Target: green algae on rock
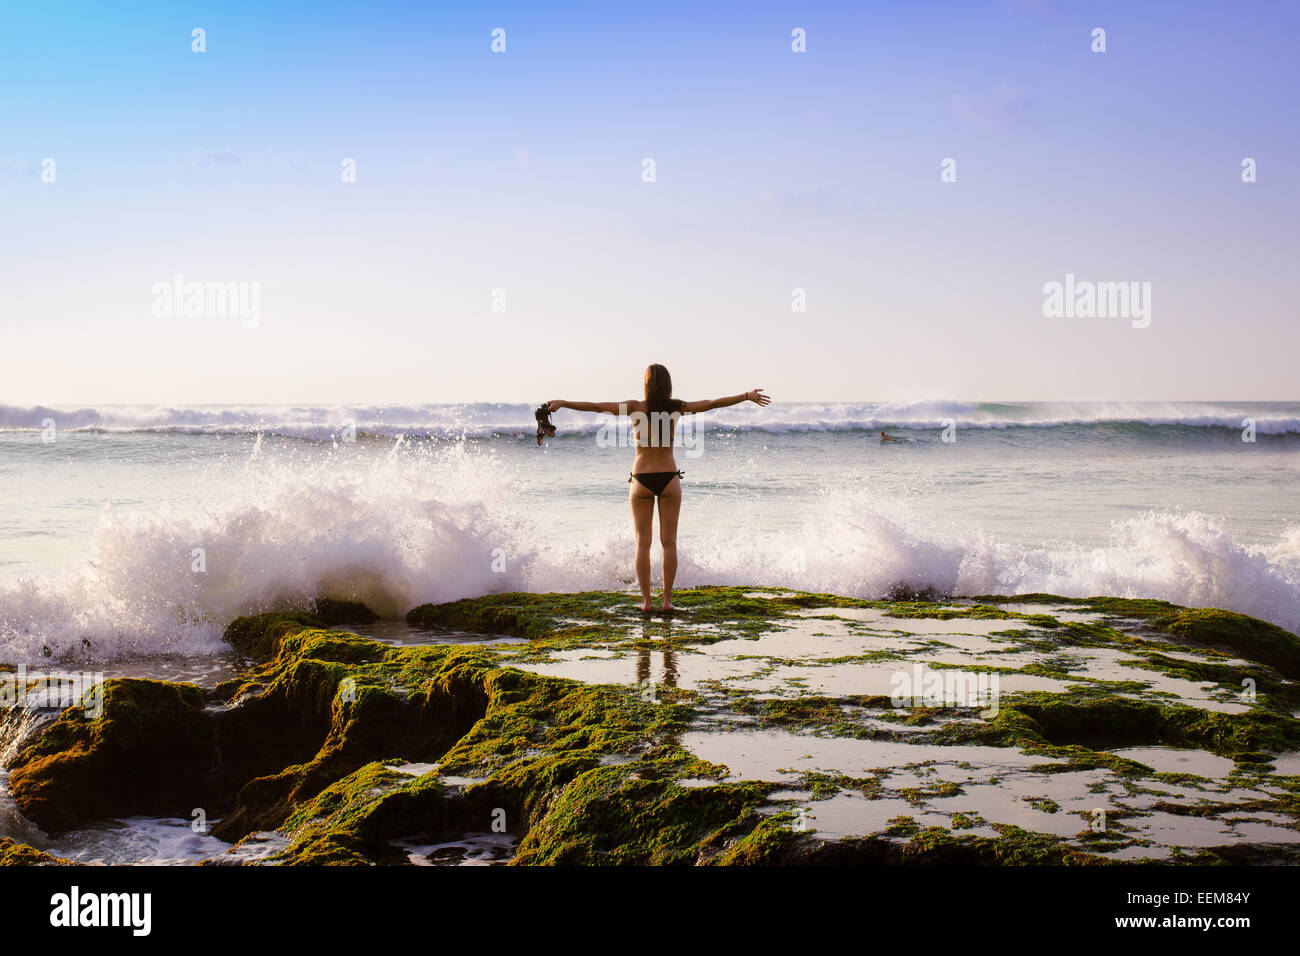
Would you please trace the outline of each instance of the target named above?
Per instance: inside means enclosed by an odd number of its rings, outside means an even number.
[[[377,620],[379,616],[370,608],[361,602],[318,597],[314,603],[312,610],[315,616],[328,626],[334,626],[344,624],[366,624]]]
[[[58,833],[88,819],[172,810],[183,806],[186,814],[205,790],[205,780],[213,761],[213,737],[201,690],[193,685],[138,679],[110,679],[103,684],[102,714],[92,719],[83,706],[70,707],[8,763],[13,799],[25,815],[44,830]]]
[[[985,596],[977,600],[1001,603],[1030,603],[1067,604],[1079,609],[1093,611],[1114,619],[1127,619],[1146,623],[1154,630],[1165,632],[1182,641],[1213,648],[1226,648],[1248,660],[1271,666],[1286,677],[1300,678],[1300,638],[1275,625],[1240,613],[1214,608],[1190,609],[1162,601],[1108,597],[1068,599],[1047,595],[1035,594],[1012,597]]]
[[[69,865],[69,861],[52,856],[40,850],[6,837],[0,837],[0,866],[36,866]]]
[[[244,617],[226,629],[229,643],[257,663],[199,701],[191,691],[172,691],[191,716],[185,785],[148,805],[156,812],[185,814],[204,806],[221,838],[239,843],[210,863],[343,864],[407,863],[413,846],[442,844],[480,833],[511,837],[517,864],[737,864],[826,862],[1107,863],[1148,857],[1181,863],[1294,860],[1300,840],[1300,778],[1273,772],[1275,756],[1300,750],[1290,658],[1294,636],[1230,612],[1189,611],[1159,602],[1075,601],[1043,595],[958,601],[873,601],[755,588],[699,588],[681,592],[677,616],[644,618],[628,593],[506,594],[415,608],[410,624],[526,638],[527,644],[383,644],[327,624],[366,619],[357,608]],[[108,740],[163,732],[146,720],[107,731],[68,712],[27,748],[20,808],[52,825],[145,811],[113,779],[133,764],[104,761]],[[1006,688],[992,714],[948,704],[902,706],[890,696],[890,680],[920,660],[939,671],[994,673]],[[124,798],[111,805],[53,807],[77,777],[108,782]],[[115,692],[126,703],[147,690],[124,681]],[[1190,764],[1155,759],[1180,747]],[[1258,695],[1241,694],[1242,677],[1252,680]]]

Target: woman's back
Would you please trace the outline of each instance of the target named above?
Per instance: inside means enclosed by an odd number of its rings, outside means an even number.
[[[667,407],[660,405],[653,410],[646,400],[637,400],[628,404],[628,415],[631,421],[635,438],[634,470],[654,471],[675,471],[677,467],[673,453],[676,425],[682,414],[682,401],[670,399]]]

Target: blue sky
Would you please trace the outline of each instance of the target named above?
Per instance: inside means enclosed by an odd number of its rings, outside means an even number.
[[[0,326],[6,336],[0,403],[537,401],[551,396],[604,401],[633,396],[645,363],[667,363],[686,397],[764,386],[780,399],[1294,399],[1300,328],[1293,289],[1300,201],[1299,68],[1291,47],[1300,18],[1296,3],[992,3],[648,5],[206,3],[6,5],[0,24]],[[1137,330],[1121,318],[1044,318],[1042,286],[1070,273],[1087,280],[1151,282],[1151,327]],[[154,317],[151,288],[178,273],[197,281],[259,283],[260,322]],[[1258,182],[1241,183],[1242,157],[1257,160]],[[793,28],[806,30],[807,53],[790,51]],[[1106,53],[1089,50],[1094,27],[1106,29]],[[957,182],[940,182],[940,163],[955,158]],[[190,51],[194,27],[206,30],[207,53]],[[495,27],[506,29],[506,53],[489,49]],[[343,159],[356,160],[356,183],[340,181]],[[790,310],[794,288],[806,290],[807,312]],[[56,182],[41,182],[43,159],[55,160]],[[641,181],[645,157],[656,161],[656,182]],[[493,289],[505,289],[506,311],[493,312]]]

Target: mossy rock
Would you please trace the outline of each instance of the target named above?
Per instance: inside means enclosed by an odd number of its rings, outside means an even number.
[[[328,655],[338,644],[328,639],[299,643],[296,656],[284,663],[264,692],[218,717],[218,733],[225,749],[242,756],[226,766],[231,781],[245,781],[236,794],[232,810],[212,831],[220,839],[235,840],[255,830],[275,829],[299,805],[375,758],[391,755],[396,759],[437,759],[482,717],[488,704],[476,671],[483,663],[444,647],[422,656],[428,669],[418,687],[395,688],[380,680],[405,655],[399,650],[391,653],[377,643],[352,638],[380,658],[369,666],[374,675],[329,665],[309,655],[318,650]],[[261,729],[269,724],[286,728],[275,747],[260,746]]]
[[[287,634],[308,627],[325,627],[324,622],[313,614],[302,612],[270,613],[238,618],[228,625],[223,634],[224,639],[237,651],[255,660],[268,660],[278,653],[279,641]]]
[[[208,775],[214,759],[212,724],[204,712],[204,693],[194,685],[130,678],[113,678],[103,684],[102,713],[92,719],[82,706],[69,708],[8,763],[10,790],[20,810],[46,832],[61,832],[89,819],[137,814],[189,813],[207,790]]]
[[[634,864],[641,865],[692,864],[703,861],[731,838],[747,835],[758,823],[757,811],[773,784],[735,783],[706,787],[680,788],[671,777],[657,777],[639,765],[598,767],[582,773],[561,790],[550,809],[521,842],[516,858],[517,864]]]
[[[53,856],[30,846],[5,837],[0,837],[0,866],[32,866],[71,865],[70,861]]]
[[[1294,679],[1300,678],[1300,638],[1281,628],[1264,621],[1233,612],[1216,609],[1182,609],[1155,617],[1152,623],[1183,640],[1208,646],[1226,648],[1244,659],[1269,665],[1285,676]]]
[[[339,600],[321,597],[316,599],[314,606],[314,615],[327,626],[331,627],[348,624],[366,624],[377,620],[379,615],[362,602]]]
[[[1014,747],[1047,761],[1038,771],[1107,768],[1130,787],[1160,777],[1149,768],[1105,751],[1132,744],[1188,744],[1236,760],[1240,775],[1255,774],[1275,754],[1300,748],[1300,724],[1285,706],[1295,689],[1271,668],[1284,668],[1286,643],[1261,623],[1220,612],[1193,612],[1160,602],[1098,602],[1097,611],[1144,621],[1137,637],[1110,626],[1008,612],[990,603],[967,606],[910,601],[890,603],[715,586],[682,592],[678,631],[641,619],[631,595],[601,592],[566,595],[508,594],[416,608],[409,621],[527,637],[530,643],[495,648],[468,644],[392,647],[330,626],[356,607],[264,615],[233,621],[225,634],[234,648],[259,663],[210,694],[207,711],[197,688],[146,681],[112,681],[103,719],[87,722],[72,709],[45,728],[18,757],[23,810],[63,829],[91,818],[149,813],[180,815],[203,806],[221,839],[236,841],[256,831],[278,830],[273,864],[369,865],[407,862],[394,840],[435,845],[502,828],[517,839],[516,864],[1095,864],[1118,842],[1072,841],[993,822],[997,837],[921,826],[907,817],[868,837],[831,841],[800,829],[772,795],[789,783],[729,780],[727,768],[698,760],[680,741],[717,708],[750,722],[808,733],[942,744]],[[1229,686],[1237,675],[1211,650],[1202,663],[1170,659],[1166,638],[1227,648],[1254,661],[1266,654],[1283,663],[1259,664],[1259,688],[1274,699],[1232,714],[1186,705],[1159,693],[1143,694],[1122,682],[1077,684],[1067,693],[1031,692],[1008,695],[993,720],[952,719],[920,708],[903,724],[883,696],[760,698],[737,691],[660,687],[654,700],[644,700],[634,685],[593,685],[507,666],[578,648],[647,650],[652,640],[694,654],[713,641],[786,627],[795,612],[824,607],[878,608],[896,617],[1010,619],[1037,625],[1035,652],[1050,656],[1050,674],[1069,672],[1056,650],[1074,645],[1119,647],[1152,668]],[[801,783],[810,800],[868,788],[878,779],[809,774]],[[180,781],[136,780],[140,766],[182,771]],[[1175,861],[1224,862],[1236,851],[1213,848]],[[1256,808],[1300,815],[1292,795]],[[915,792],[917,806],[944,790],[942,781]],[[172,745],[189,763],[161,755]],[[106,791],[117,798],[95,802],[88,795]]]

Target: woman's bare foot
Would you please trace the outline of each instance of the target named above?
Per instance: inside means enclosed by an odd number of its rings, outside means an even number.
[[[671,612],[677,610],[675,606],[670,602],[664,602],[661,607],[662,611],[667,612]]]
[[[652,609],[650,600],[646,598],[639,606],[639,610],[643,613],[647,614],[651,613]]]

